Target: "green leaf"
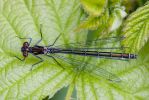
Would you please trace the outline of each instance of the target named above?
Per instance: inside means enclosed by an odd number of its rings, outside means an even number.
[[[26,38],[30,36],[33,40],[31,45],[34,45],[40,38],[40,29],[42,24],[43,42],[39,45],[47,45],[52,44],[57,36],[61,33],[63,33],[61,38],[56,42],[63,44],[68,41],[71,36],[68,34],[73,34],[73,28],[78,24],[80,20],[82,15],[80,9],[79,2],[75,0],[68,1],[64,0],[37,0],[33,1],[29,0],[10,0],[6,1],[2,0],[0,2],[0,37],[1,35],[0,44],[0,99],[3,100],[23,100],[30,99],[34,100],[37,99],[41,99],[49,95],[50,99],[57,91],[65,86],[68,86],[71,82],[73,78],[73,74],[70,69],[64,70],[54,62],[52,58],[42,57],[45,61],[40,64],[35,66],[32,71],[30,70],[33,64],[40,60],[31,55],[26,58],[26,61],[22,62],[13,56],[17,56],[23,58],[20,50],[22,45],[24,41],[29,41],[26,39],[19,39],[17,36]]]
[[[123,45],[129,47],[130,47],[132,48],[127,51],[128,52],[139,52],[139,51],[145,44],[148,40],[149,36],[148,32],[149,34],[149,4],[148,4],[144,6],[139,8],[139,9],[129,16],[129,17],[126,21],[123,27],[123,31],[122,35],[123,35],[127,38],[123,41]]]
[[[97,17],[93,16],[89,16],[87,19],[87,20],[84,21],[74,30],[79,31],[83,29],[96,30],[101,30],[97,33],[101,34],[102,33],[109,33],[114,31],[118,29],[121,25],[123,21],[123,20],[126,16],[127,15],[125,11],[125,8],[119,5],[116,5],[112,7],[111,10],[107,9],[102,15]]]
[[[22,45],[24,41],[29,41],[26,39],[20,39],[15,36],[23,37],[25,38],[30,37],[33,39],[31,45],[32,47],[40,38],[40,29],[43,34],[43,39],[40,45],[48,45],[53,43],[57,36],[61,33],[61,36],[58,40],[55,45],[60,45],[63,47],[67,47],[72,44],[68,43],[81,42],[86,42],[87,36],[87,31],[77,32],[72,31],[81,23],[81,20],[84,20],[85,13],[83,13],[80,7],[80,2],[77,0],[11,0],[0,0],[0,37],[1,35],[0,44],[0,100],[41,100],[46,97],[52,98],[55,93],[64,87],[69,86],[68,92],[65,99],[72,99],[71,94],[73,93],[73,89],[76,89],[77,93],[77,99],[84,100],[88,99],[89,100],[110,100],[112,99],[117,100],[121,99],[126,100],[139,100],[137,99],[147,100],[149,96],[149,74],[147,66],[149,64],[146,62],[142,64],[141,59],[126,61],[107,59],[103,59],[91,57],[87,57],[74,55],[67,55],[61,54],[53,55],[62,66],[59,66],[53,59],[43,55],[39,56],[45,60],[41,63],[33,67],[33,70],[30,70],[33,64],[34,64],[40,60],[30,54],[29,55],[24,62],[21,61],[14,57],[15,56],[22,58],[22,55],[20,50]],[[119,46],[119,41],[113,42],[105,40],[96,45],[89,45],[90,47],[94,47],[102,45],[105,46]],[[83,46],[78,44],[77,47],[81,47]],[[63,58],[70,58],[68,59],[61,59]],[[104,18],[101,20],[105,21]]]
[[[104,12],[105,8],[107,5],[107,0],[91,0],[93,1],[89,0],[80,0],[82,5],[84,9],[89,15],[94,16],[99,16]]]

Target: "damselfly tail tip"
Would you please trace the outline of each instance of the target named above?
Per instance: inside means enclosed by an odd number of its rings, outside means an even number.
[[[130,58],[133,59],[137,59],[137,55],[135,54],[130,54]]]
[[[137,59],[138,54],[137,56],[135,53],[134,58]]]

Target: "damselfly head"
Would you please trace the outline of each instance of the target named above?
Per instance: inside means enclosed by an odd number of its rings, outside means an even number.
[[[28,56],[29,48],[29,43],[28,42],[24,42],[22,47],[21,50],[22,53],[24,57],[27,57]]]

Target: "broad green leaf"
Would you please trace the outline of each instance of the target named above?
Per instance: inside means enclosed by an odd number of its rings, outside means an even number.
[[[82,5],[84,9],[89,15],[94,16],[99,16],[104,12],[105,8],[107,5],[107,0],[91,0],[93,1],[89,0],[80,0]]]
[[[46,97],[52,98],[55,93],[64,87],[69,86],[68,92],[65,99],[71,99],[71,94],[75,88],[77,92],[77,99],[84,100],[110,100],[112,99],[117,100],[121,99],[126,100],[139,100],[137,99],[147,100],[149,96],[149,73],[147,69],[148,63],[146,62],[142,65],[141,59],[125,61],[117,60],[88,57],[73,55],[68,55],[61,54],[57,55],[53,55],[57,60],[64,68],[64,69],[56,63],[55,63],[53,59],[46,56],[41,56],[45,61],[35,66],[34,66],[33,70],[30,70],[33,64],[40,60],[29,54],[29,55],[24,62],[21,61],[14,57],[15,56],[22,58],[22,55],[20,50],[23,42],[29,40],[21,40],[15,36],[24,37],[31,37],[33,40],[30,46],[33,46],[40,38],[40,29],[43,34],[43,40],[39,45],[48,45],[53,43],[57,36],[61,33],[61,36],[58,40],[55,45],[60,45],[63,47],[67,47],[69,43],[78,42],[86,42],[87,36],[87,31],[77,32],[72,31],[86,18],[84,18],[85,14],[83,13],[81,9],[79,0],[13,0],[0,0],[0,65],[0,100],[41,100]],[[107,42],[103,41],[96,45],[99,46],[101,44],[105,46],[119,46],[119,42],[117,43],[107,40]],[[61,59],[66,57],[70,59]],[[89,46],[94,47],[94,44]],[[80,47],[83,45],[76,45]]]
[[[29,0],[0,0],[0,37],[1,35],[0,44],[0,99],[3,100],[28,100],[26,99],[37,100],[42,99],[48,95],[51,97],[60,89],[70,84],[73,78],[73,74],[70,69],[64,70],[59,66],[52,62],[55,62],[50,58],[44,57],[42,58],[46,60],[44,62],[34,67],[32,71],[30,70],[33,64],[40,60],[31,55],[23,62],[19,60],[14,57],[15,56],[22,58],[22,55],[20,50],[23,42],[29,40],[21,40],[15,36],[24,37],[29,37],[33,38],[31,45],[34,45],[40,38],[40,29],[42,24],[43,41],[42,41],[41,45],[47,45],[52,44],[57,36],[61,33],[63,33],[62,36],[57,43],[58,45],[59,43],[63,44],[68,41],[72,36],[68,34],[73,34],[73,28],[78,24],[80,20],[82,15],[80,9],[79,2],[75,0],[68,1],[64,0],[34,0],[33,1]],[[76,39],[73,37],[72,41]]]
[[[124,47],[125,46],[130,47],[132,48],[128,51],[126,52],[139,52],[139,51],[145,44],[148,40],[149,36],[149,4],[148,4],[144,6],[139,8],[139,9],[129,16],[129,17],[126,21],[123,27],[123,33],[122,33],[126,38],[123,42]]]

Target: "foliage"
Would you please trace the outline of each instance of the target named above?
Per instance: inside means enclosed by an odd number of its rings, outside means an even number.
[[[95,14],[90,13],[89,14],[88,18],[84,22],[80,24],[80,26],[76,28],[76,31],[79,31],[83,29],[96,30],[101,30],[97,32],[108,33],[113,32],[115,30],[119,28],[122,23],[123,19],[124,18],[125,18],[127,14],[126,15],[125,9],[121,4],[120,0],[101,0],[99,1],[104,1],[107,3],[101,3],[103,6],[104,7],[100,6],[98,7],[102,7],[102,8],[104,12],[100,13],[102,12],[95,12],[99,14],[96,14],[97,16],[93,15]],[[85,11],[89,12],[88,8],[89,10],[91,7],[87,4],[86,3]],[[91,0],[89,3],[90,5]],[[84,1],[88,2],[86,0]],[[85,4],[83,3],[82,3],[83,5]]]
[[[141,2],[137,10],[135,11],[129,10],[125,3],[129,4],[128,0],[123,1],[119,0],[80,0],[0,0],[0,37],[1,35],[0,44],[0,100],[41,100],[44,98],[52,98],[54,94],[64,87],[68,87],[66,98],[66,100],[70,100],[74,91],[76,91],[76,98],[82,100],[132,100],[147,100],[149,96],[149,58],[148,50],[149,46],[148,38],[149,36],[149,3],[144,0],[136,0]],[[25,40],[20,39],[15,36],[24,37],[29,37],[33,38],[31,45],[32,47],[40,38],[40,30],[42,30],[43,36],[43,40],[40,45],[47,45],[52,44],[56,37],[61,33],[61,36],[58,40],[55,45],[66,44],[61,47],[68,47],[72,45],[68,43],[81,42],[82,45],[76,45],[80,47],[84,44],[88,42],[92,35],[97,34],[101,37],[110,36],[123,36],[126,38],[121,41],[109,40],[113,42],[99,40],[96,45],[92,44],[87,45],[91,47],[102,46],[110,46],[114,47],[123,45],[125,47],[130,47],[124,51],[130,53],[134,53],[138,54],[137,59],[127,61],[107,59],[102,59],[91,57],[85,57],[70,55],[58,54],[60,55],[53,55],[64,68],[63,68],[53,61],[53,59],[45,56],[41,56],[45,61],[37,65],[31,70],[32,65],[38,61],[38,59],[31,55],[23,62],[14,57],[17,56],[22,57],[20,50],[22,44]],[[117,49],[115,52],[119,52]],[[61,59],[63,58],[69,58],[67,59]]]

